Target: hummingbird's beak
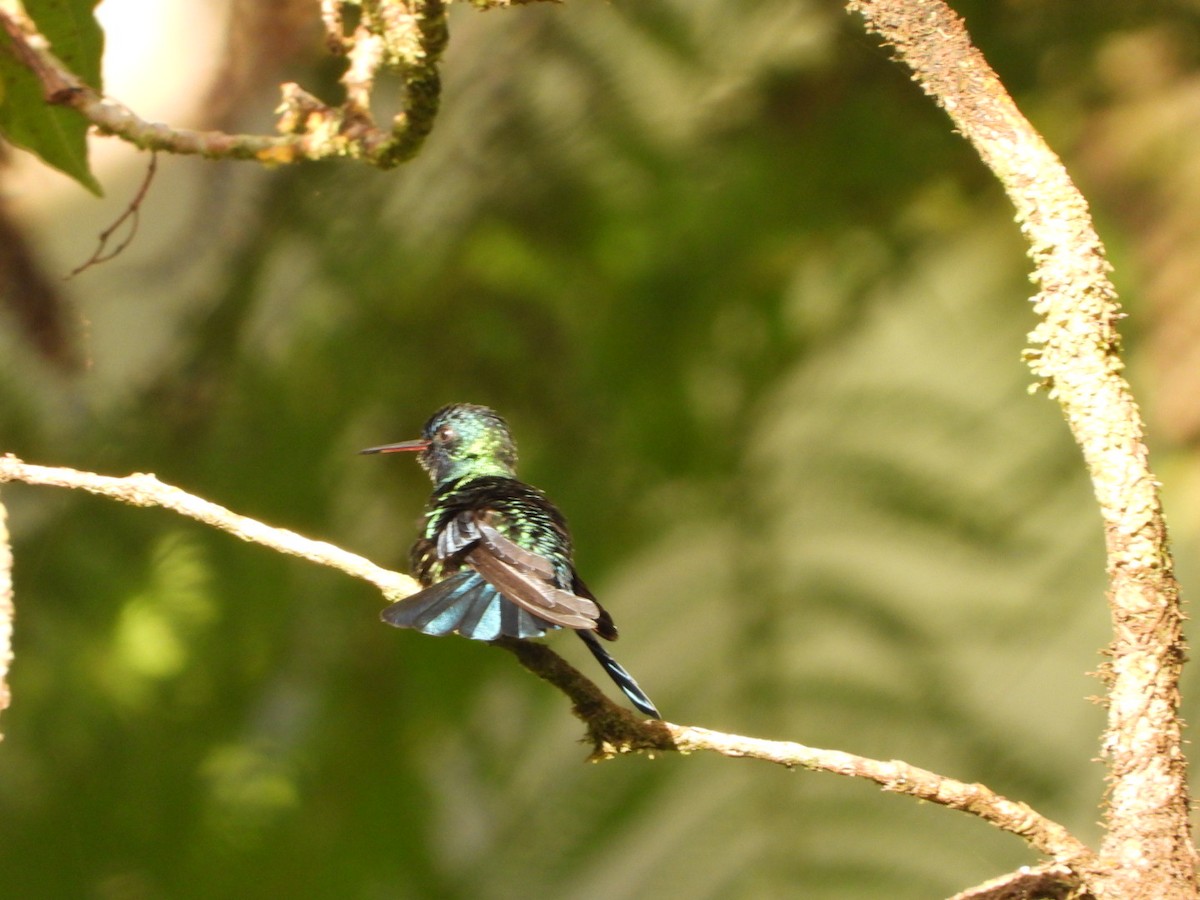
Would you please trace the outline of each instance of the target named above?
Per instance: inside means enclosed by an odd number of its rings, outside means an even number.
[[[431,442],[427,440],[421,439],[378,446],[365,449],[359,451],[360,454],[373,454],[382,453],[405,452],[411,451],[416,452],[424,451],[429,447]]]

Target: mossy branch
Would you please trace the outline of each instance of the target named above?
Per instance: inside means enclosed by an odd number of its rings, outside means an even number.
[[[1113,638],[1107,670],[1109,718],[1102,746],[1109,785],[1100,876],[1087,884],[1099,898],[1159,900],[1197,896],[1196,853],[1191,839],[1186,760],[1183,751],[1178,686],[1185,650],[1181,628],[1183,619],[1156,479],[1149,467],[1141,417],[1123,373],[1117,322],[1122,316],[1108,273],[1110,269],[1085,201],[1058,158],[1016,106],[980,52],[972,44],[961,19],[941,0],[852,0],[848,4],[912,72],[912,77],[944,110],[996,176],[1013,203],[1034,266],[1033,279],[1039,288],[1032,305],[1040,320],[1030,335],[1029,365],[1050,396],[1058,402],[1084,457],[1104,523]]]

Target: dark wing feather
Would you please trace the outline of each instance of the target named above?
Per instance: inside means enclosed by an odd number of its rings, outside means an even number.
[[[576,573],[572,578],[571,592],[576,595],[593,601],[596,605],[599,613],[594,626],[597,634],[606,640],[613,641],[619,637],[619,632],[609,613],[600,605],[595,596]]]
[[[557,586],[554,581],[555,571],[549,561],[522,548],[488,524],[476,522],[480,537],[479,543],[466,554],[464,561],[492,584],[508,599],[531,614],[554,624],[575,629],[593,630],[600,615],[599,606],[590,599],[578,596]]]
[[[436,545],[438,559],[445,559],[461,551],[479,539],[480,535],[473,515],[468,512],[463,512],[448,521],[438,534]]]
[[[545,581],[553,583],[556,579],[557,573],[552,563],[544,557],[525,549],[506,537],[498,530],[485,522],[478,522],[475,526],[475,531],[485,547],[500,560],[523,573],[536,576]]]

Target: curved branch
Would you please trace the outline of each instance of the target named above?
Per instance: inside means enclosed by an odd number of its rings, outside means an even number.
[[[157,152],[152,152],[145,176],[134,196],[118,217],[99,234],[97,246],[91,257],[74,268],[65,278],[73,278],[90,268],[107,262],[119,256],[132,242],[138,231],[141,217],[141,210],[157,170]],[[119,244],[109,250],[109,242],[117,231],[128,222],[127,232]]]
[[[912,71],[914,79],[942,107],[1000,181],[1014,206],[1035,267],[1033,276],[1041,291],[1032,300],[1041,320],[1030,336],[1029,365],[1062,409],[1083,455],[1104,520],[1114,640],[1107,669],[1109,716],[1103,747],[1108,767],[1109,792],[1102,857],[1107,872],[1095,888],[1098,896],[1128,899],[1196,897],[1196,853],[1191,840],[1186,762],[1182,745],[1178,684],[1185,652],[1179,598],[1156,479],[1149,468],[1142,420],[1122,371],[1116,323],[1122,315],[1108,273],[1110,268],[1084,201],[1061,162],[1013,102],[953,11],[941,0],[850,0],[848,7],[862,16]]]
[[[725,756],[763,760],[792,768],[798,767],[873,781],[885,790],[908,795],[969,813],[1020,837],[1058,862],[1075,868],[1094,866],[1093,852],[1060,825],[1044,817],[1025,804],[1006,799],[982,785],[964,783],[897,761],[879,761],[839,751],[813,748],[796,743],[764,740],[653,720],[644,720],[610,700],[599,688],[544,644],[502,638],[494,643],[515,655],[522,665],[564,692],[572,701],[575,714],[586,724],[595,760],[635,751],[715,752]],[[411,578],[381,568],[365,559],[324,542],[310,540],[287,530],[271,527],[175,488],[146,473],[117,478],[65,468],[30,465],[10,454],[0,458],[0,483],[13,482],[78,489],[138,506],[160,506],[225,531],[241,539],[334,568],[378,586],[389,602],[408,595],[420,588]]]

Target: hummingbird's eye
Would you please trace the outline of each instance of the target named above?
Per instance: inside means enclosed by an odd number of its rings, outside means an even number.
[[[440,443],[449,443],[457,438],[457,433],[453,427],[449,425],[444,425],[439,428],[435,434],[435,440]]]

